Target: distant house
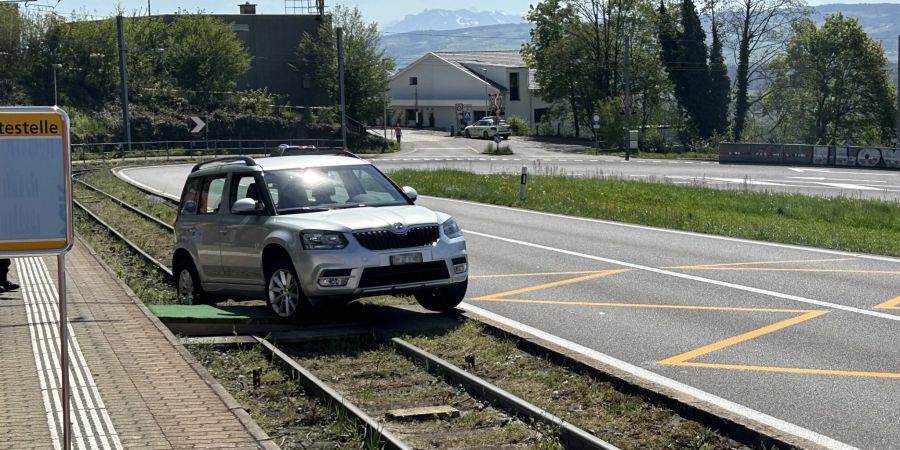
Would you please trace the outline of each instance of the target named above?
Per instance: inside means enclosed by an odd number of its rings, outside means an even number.
[[[534,70],[529,69],[518,51],[476,51],[472,52],[430,52],[392,76],[389,86],[390,106],[389,120],[391,124],[397,124],[448,129],[452,126],[459,130],[468,111],[469,124],[487,115],[496,115],[498,105],[500,117],[520,116],[533,127],[550,106],[538,96],[539,87],[534,78]],[[463,105],[463,112],[459,113],[457,109],[458,105]],[[499,103],[491,100],[499,96]]]

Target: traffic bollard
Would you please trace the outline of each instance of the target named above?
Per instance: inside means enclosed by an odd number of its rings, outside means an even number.
[[[521,176],[520,180],[519,201],[525,201],[526,197],[527,173],[527,166],[522,166]]]

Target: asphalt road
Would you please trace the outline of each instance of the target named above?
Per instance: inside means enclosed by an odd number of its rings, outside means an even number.
[[[627,180],[642,180],[713,187],[723,189],[749,189],[773,192],[788,192],[822,196],[844,196],[856,198],[900,200],[900,171],[863,169],[719,164],[711,161],[669,160],[637,158],[626,161],[621,157],[572,154],[583,146],[542,142],[527,138],[513,137],[500,145],[510,145],[515,154],[507,156],[491,156],[480,154],[489,141],[448,136],[444,133],[425,131],[404,131],[401,152],[385,155],[365,156],[377,160],[378,167],[388,171],[400,168],[454,168],[480,173],[502,173],[519,172],[524,164],[532,174],[564,174],[587,177],[614,177]]]
[[[423,196],[417,203],[455,215],[465,230],[470,254],[471,280],[466,302],[747,407],[854,446],[875,449],[900,448],[900,409],[896,400],[900,398],[900,259],[740,240],[539,213]],[[126,173],[141,183],[169,193],[179,193],[189,166],[126,169]]]

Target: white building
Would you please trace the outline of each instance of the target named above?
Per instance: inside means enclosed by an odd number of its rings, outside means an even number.
[[[469,113],[469,124],[487,115],[493,115],[490,97],[500,95],[500,115],[506,118],[518,116],[524,119],[533,127],[550,106],[538,97],[539,88],[534,77],[534,70],[529,69],[518,51],[478,51],[474,52],[430,52],[406,67],[393,76],[389,85],[390,107],[390,123],[413,127],[417,122],[423,127],[431,127],[449,130],[451,126],[459,130],[465,115],[457,113],[457,105],[462,104]]]

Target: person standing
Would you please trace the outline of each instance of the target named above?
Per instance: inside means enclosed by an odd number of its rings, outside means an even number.
[[[7,277],[11,263],[10,259],[0,259],[0,292],[9,291],[17,290],[20,286],[16,284],[9,281]]]
[[[402,130],[400,126],[398,124],[395,128],[395,132],[396,140],[398,144],[401,144]]]

